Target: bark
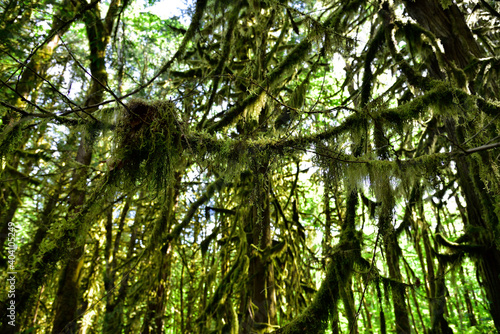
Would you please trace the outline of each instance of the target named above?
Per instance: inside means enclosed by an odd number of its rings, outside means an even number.
[[[340,332],[339,314],[338,305],[337,303],[334,303],[331,313],[332,313],[331,318],[331,324],[332,334],[339,334]]]
[[[387,333],[384,309],[382,301],[382,293],[380,287],[380,280],[378,280],[374,283],[376,284],[377,297],[379,309],[379,322],[380,332],[381,334],[385,334]]]
[[[120,318],[121,314],[115,311],[117,304],[120,303],[119,295],[115,298],[115,294],[116,288],[115,284],[117,260],[119,256],[119,252],[121,237],[123,231],[125,227],[125,222],[130,206],[131,199],[133,195],[127,197],[127,199],[120,217],[118,228],[113,243],[113,235],[112,230],[113,226],[112,211],[110,206],[106,227],[106,237],[105,254],[106,264],[104,281],[104,285],[106,293],[106,302],[103,329],[103,333],[112,333],[121,332],[122,323]],[[128,253],[129,258],[132,254],[129,244]],[[123,283],[123,280],[120,284],[120,291]],[[131,239],[131,240],[135,245],[135,240]]]
[[[445,316],[446,306],[446,291],[445,276],[446,266],[443,262],[439,262],[436,278],[435,282],[434,282],[436,294],[431,300],[432,305],[433,304],[431,316],[431,326],[430,334],[452,334],[453,332],[444,316]]]
[[[266,173],[266,168],[261,166],[256,177],[263,177],[256,183],[260,183],[256,192],[257,199],[258,203],[251,208],[250,222],[252,230],[251,239],[251,243],[259,249],[257,250],[250,244],[249,249],[250,264],[248,273],[249,277],[249,294],[242,326],[242,330],[250,332],[263,329],[277,324],[277,312],[273,262],[263,256],[265,250],[272,246],[270,207],[269,194],[267,190],[270,186],[270,181]]]
[[[83,258],[85,246],[84,245],[76,245],[73,249],[64,251],[69,252],[69,259],[61,274],[59,286],[54,304],[55,314],[52,333],[74,333],[76,329],[77,312],[78,308],[80,277],[83,266]],[[86,182],[87,174],[86,168],[75,169],[72,179],[72,190],[70,194],[70,208],[69,210],[72,215],[77,215],[85,199],[85,189],[81,183]],[[85,139],[86,138],[82,138],[79,149],[77,153],[76,161],[83,166],[87,166],[91,163],[92,152]]]
[[[482,52],[476,41],[465,20],[464,16],[456,5],[452,4],[444,10],[440,1],[432,0],[414,1],[406,0],[405,5],[411,17],[415,19],[421,26],[435,34],[440,40],[444,48],[446,60],[454,62],[460,68],[467,66],[473,57],[480,57]]]
[[[427,333],[422,314],[419,303],[417,297],[416,288],[418,288],[420,284],[420,282],[418,278],[417,278],[416,282],[418,282],[419,283],[414,283],[414,285],[411,289],[412,299],[416,309],[418,317],[419,322],[424,333]],[[410,270],[406,266],[406,271],[407,277],[412,277],[411,274]],[[414,325],[416,331],[417,329],[416,321],[414,319]],[[411,314],[412,314],[413,317],[413,311]]]
[[[14,217],[18,207],[20,203],[19,202],[18,194],[22,193],[26,185],[26,182],[19,182],[18,185],[17,194],[9,189],[3,192],[3,198],[8,198],[8,204],[4,206],[8,208],[5,212],[2,212],[0,223],[1,223],[0,238],[0,261],[2,262],[2,266],[4,266],[6,262],[4,255],[5,251],[4,250],[5,243],[7,239],[8,233],[9,222],[11,222]]]
[[[342,301],[343,302],[345,315],[348,321],[349,334],[350,333],[354,334],[358,333],[357,319],[356,314],[356,309],[355,304],[354,297],[351,286],[353,281],[350,280],[346,282],[340,282],[339,286],[339,290]]]
[[[465,278],[463,267],[461,267],[460,270],[460,280],[464,289],[464,297],[467,310],[467,317],[469,320],[469,324],[472,328],[473,327],[478,325],[478,323],[475,316],[473,307],[469,293],[468,285]]]
[[[406,293],[400,266],[400,250],[398,242],[398,236],[393,224],[393,211],[395,205],[393,191],[389,180],[387,176],[376,176],[381,179],[376,182],[375,186],[380,194],[378,199],[381,203],[381,210],[379,216],[379,229],[383,242],[389,274],[391,281],[392,297],[395,319],[396,333],[401,334],[410,334],[411,328],[406,299]],[[383,125],[378,121],[375,125],[376,128],[374,134],[375,143],[377,150],[377,154],[381,160],[388,160],[389,152],[387,142],[381,130]]]
[[[95,241],[93,246],[94,248],[93,253],[90,261],[87,256],[88,270],[82,272],[80,280],[80,289],[83,293],[79,294],[78,307],[77,314],[82,317],[86,312],[89,306],[89,301],[86,297],[84,292],[89,290],[94,281],[95,274],[100,267],[99,263],[100,257],[100,245],[99,241]],[[77,321],[76,333],[82,333],[82,327],[86,327],[85,326],[82,321]]]
[[[395,316],[396,333],[401,334],[410,334],[411,329],[406,301],[405,285],[402,282],[403,278],[399,266],[399,254],[397,240],[392,222],[391,215],[381,215],[381,223],[379,228],[381,228],[383,232],[381,232],[383,236],[386,259],[390,277],[393,281],[391,286],[392,292],[392,299]]]
[[[480,168],[470,168],[469,161],[465,158],[457,159],[458,182],[462,190],[467,205],[466,206],[467,217],[466,226],[471,226],[483,232],[470,236],[466,234],[465,237],[469,241],[480,245],[484,245],[484,250],[479,254],[476,265],[477,265],[487,297],[490,303],[490,311],[496,327],[500,332],[500,251],[495,245],[493,240],[498,223],[495,218],[486,220],[482,213],[494,212],[496,208],[490,205],[491,201],[481,200],[477,183],[482,183],[479,179],[477,172]],[[450,119],[447,123],[447,130],[452,140],[459,140],[455,134],[456,132],[454,121]],[[489,194],[482,194],[482,196],[489,196]],[[484,185],[480,188],[484,189]]]
[[[59,288],[56,297],[55,306],[56,316],[53,323],[52,333],[75,333],[77,326],[77,314],[79,295],[80,279],[80,275],[83,265],[83,261],[84,247],[75,247],[70,253],[70,258],[61,276]]]
[[[155,289],[155,293],[148,301],[146,309],[147,309],[144,320],[143,325],[142,333],[160,334],[164,332],[165,307],[167,302],[168,294],[170,287],[171,264],[172,260],[172,250],[168,249],[165,255],[161,255],[159,271],[159,279]]]
[[[174,253],[173,248],[175,244],[171,239],[161,250],[161,254],[157,252],[155,260],[158,266],[158,272],[156,276],[158,278],[152,288],[154,292],[149,298],[147,302],[142,329],[142,333],[149,333],[160,334],[164,332],[165,310],[171,288],[172,257]],[[153,233],[163,235],[170,230],[174,230],[172,226],[175,219],[175,208],[177,205],[179,190],[181,186],[182,174],[178,172],[175,177],[175,183],[169,186],[165,191],[163,207],[160,218],[156,220]],[[152,237],[150,248],[154,252],[159,246],[163,239]],[[209,199],[210,195],[202,196],[203,201],[199,205]],[[179,228],[182,223],[175,227]],[[178,233],[176,239],[180,233],[178,229]]]
[[[426,261],[427,273],[425,277],[425,284],[429,301],[436,297],[436,291],[434,283],[436,279],[435,271],[434,266],[435,268],[434,260],[432,254],[432,247],[430,243],[429,235],[427,226],[422,226],[422,238],[424,245]],[[432,308],[433,306],[431,301],[430,303],[430,313],[433,314]]]
[[[103,333],[121,333],[126,326],[125,325],[128,319],[125,313],[125,298],[127,297],[129,286],[129,280],[133,274],[133,268],[124,271],[124,277],[120,280],[118,292],[116,298],[106,304],[106,312],[104,316]],[[137,231],[144,218],[141,216],[142,212],[142,206],[139,204],[136,209],[136,214],[133,225],[132,224],[130,235],[130,240],[127,247],[126,258],[129,259],[134,255],[134,249],[136,245],[137,235]],[[139,199],[144,197],[142,191]]]

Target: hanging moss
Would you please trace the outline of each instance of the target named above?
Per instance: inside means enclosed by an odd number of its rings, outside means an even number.
[[[182,134],[180,122],[175,118],[175,105],[169,101],[155,101],[151,102],[138,99],[134,99],[128,105],[128,110],[124,110],[124,115],[118,122],[116,129],[116,147],[109,165],[111,169],[119,170],[123,174],[123,178],[132,182],[139,181],[153,181],[157,188],[162,188],[167,184],[175,165],[179,160],[182,152],[181,139]]]
[[[22,128],[23,122],[22,120],[9,124],[1,128],[0,141],[0,163],[4,157],[10,153],[15,149],[18,148],[18,145],[22,137]]]
[[[251,260],[245,255],[240,252],[240,253],[233,266],[221,280],[214,293],[208,302],[208,304],[196,320],[201,326],[206,322],[207,318],[212,318],[217,311],[226,303],[232,292],[234,284],[238,281],[237,278],[248,272],[248,268]]]
[[[331,318],[332,312],[339,299],[339,283],[348,281],[352,274],[354,264],[359,262],[361,255],[359,251],[360,246],[358,237],[346,238],[348,235],[352,235],[351,231],[342,231],[343,237],[340,243],[334,250],[327,271],[326,276],[314,298],[313,302],[309,305],[305,311],[284,327],[272,332],[277,334],[308,333],[324,333]]]
[[[435,153],[425,155],[411,159],[403,160],[378,160],[369,155],[358,158],[353,158],[338,152],[330,152],[326,150],[318,150],[321,154],[316,157],[316,161],[324,168],[330,171],[334,180],[339,177],[334,175],[340,175],[346,189],[363,189],[368,186],[373,195],[377,198],[377,201],[383,201],[388,194],[392,193],[392,196],[397,196],[402,191],[417,180],[424,178],[431,186],[434,182],[433,177],[440,174],[442,170],[448,167],[450,161],[454,159],[454,154],[446,153]],[[381,180],[390,180],[389,184]]]

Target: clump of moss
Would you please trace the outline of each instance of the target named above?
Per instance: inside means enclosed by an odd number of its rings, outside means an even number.
[[[135,99],[128,103],[128,109],[124,110],[122,118],[118,121],[116,129],[116,146],[110,168],[124,174],[125,179],[133,182],[138,181],[154,181],[156,186],[160,188],[166,185],[172,173],[173,167],[179,159],[182,152],[181,141],[182,132],[180,122],[176,119],[174,103],[167,101],[155,101],[151,102],[139,99]]]

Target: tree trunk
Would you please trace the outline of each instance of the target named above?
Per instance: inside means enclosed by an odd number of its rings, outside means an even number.
[[[444,316],[445,316],[446,304],[446,291],[445,276],[446,266],[443,262],[439,262],[436,278],[435,283],[434,281],[436,295],[431,299],[431,303],[433,304],[431,316],[431,334],[452,334],[453,332]]]
[[[339,282],[339,290],[340,294],[344,307],[345,315],[348,321],[349,333],[354,334],[358,333],[357,319],[356,314],[356,308],[353,294],[351,286],[352,286],[352,281],[350,280],[346,282]]]
[[[473,307],[469,293],[468,284],[466,281],[463,268],[462,266],[460,269],[460,280],[464,289],[464,294],[465,302],[467,310],[467,317],[469,320],[469,325],[472,327],[479,325],[474,314],[474,310]]]
[[[97,5],[84,14],[84,18],[90,52],[90,71],[92,75],[92,82],[85,105],[87,107],[100,103],[103,99],[107,83],[107,73],[105,63],[106,49],[114,23],[116,7],[120,4],[120,0],[115,0],[110,4],[104,25],[100,17],[101,13]],[[55,303],[56,307],[56,313],[52,333],[59,333],[65,328],[67,323],[75,320],[77,316],[79,293],[79,279],[82,267],[85,243],[81,243],[72,251],[69,261],[63,270],[60,286]],[[72,179],[72,191],[70,195],[70,218],[76,215],[85,201],[87,177],[88,172],[86,167],[75,170]],[[81,166],[89,166],[92,159],[93,145],[88,139],[92,136],[88,131],[83,131],[76,159]],[[87,110],[88,114],[94,112],[95,108]],[[77,230],[77,234],[85,233],[85,231]]]
[[[273,325],[277,324],[277,317],[276,299],[273,262],[265,257],[265,250],[272,246],[271,229],[270,204],[268,191],[270,182],[266,173],[266,167],[260,167],[256,178],[263,178],[255,182],[259,183],[254,194],[257,198],[257,203],[251,208],[250,221],[252,231],[251,238],[251,242],[258,250],[256,255],[256,250],[253,246],[249,245],[249,251],[250,263],[248,275],[250,280],[249,285],[249,294],[242,326],[243,331],[249,331],[262,330]]]
[[[61,333],[76,333],[78,301],[79,299],[80,276],[83,265],[83,258],[84,248],[80,246],[73,249],[70,253],[70,258],[61,276],[59,288],[57,293],[54,307],[56,314],[53,324],[52,333],[56,334]]]
[[[79,287],[81,271],[83,267],[83,261],[85,244],[77,245],[71,250],[69,250],[69,259],[61,274],[59,287],[54,304],[55,312],[55,316],[52,331],[53,334],[62,333],[74,333],[76,330],[76,325],[79,295],[80,291]],[[70,194],[70,207],[69,211],[74,215],[78,213],[85,200],[85,190],[81,185],[82,181],[86,183],[87,173],[86,168],[76,169],[73,175],[72,190]],[[86,142],[85,137],[82,137],[79,149],[77,154],[76,161],[84,166],[90,165],[92,155],[92,151]]]
[[[385,249],[386,259],[390,277],[393,281],[391,286],[392,292],[392,298],[395,316],[396,333],[401,334],[410,334],[411,329],[406,301],[405,287],[402,281],[403,280],[399,265],[399,256],[397,248],[398,247],[395,232],[391,220],[387,221],[387,217],[382,218],[387,222],[380,225],[385,226],[386,232],[383,232],[383,236]]]
[[[442,42],[445,52],[445,56],[448,61],[452,61],[460,68],[465,68],[473,57],[480,58],[484,54],[475,39],[458,7],[454,3],[444,9],[439,1],[433,0],[424,0],[420,1],[405,1],[408,13],[421,25],[436,35]],[[495,207],[485,207],[484,204],[496,203],[490,199],[480,201],[481,196],[486,197],[490,196],[477,184],[480,179],[477,168],[471,169],[465,156],[456,159],[460,186],[467,204],[467,225],[484,229],[484,233],[490,234],[498,228],[498,219],[490,215],[486,221],[483,216],[495,211]],[[477,262],[477,266],[483,282],[487,297],[490,303],[490,310],[496,329],[500,332],[500,251],[492,240],[485,240],[483,235],[477,240],[470,240],[477,244],[484,245],[487,249],[480,254]],[[453,143],[462,143],[458,139],[459,135],[454,120],[448,119],[445,124],[447,132]]]

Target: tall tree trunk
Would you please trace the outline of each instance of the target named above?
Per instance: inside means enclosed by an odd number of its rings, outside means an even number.
[[[121,0],[113,0],[110,5],[104,24],[101,20],[99,6],[95,6],[84,14],[84,18],[90,52],[90,72],[92,76],[92,82],[85,105],[87,107],[100,103],[103,99],[108,77],[105,64],[106,49],[113,28],[116,12]],[[85,242],[71,250],[70,257],[61,276],[59,288],[55,302],[55,317],[52,332],[57,333],[63,332],[67,325],[74,322],[77,317],[79,294],[79,280],[83,266],[83,259]],[[85,201],[87,177],[88,173],[87,167],[75,169],[72,179],[72,190],[70,194],[70,217],[76,216]],[[87,130],[83,132],[75,161],[82,166],[89,166],[92,159],[93,150],[92,149],[93,143],[89,141],[92,135]],[[96,109],[89,109],[88,113],[93,113]],[[75,231],[80,234],[86,231]],[[73,332],[70,324],[69,332]]]
[[[460,276],[460,280],[464,289],[464,297],[467,310],[467,317],[469,320],[469,325],[472,327],[479,325],[474,314],[474,310],[473,307],[469,293],[468,285],[465,278],[463,267],[461,267],[459,272]]]
[[[399,252],[396,234],[392,222],[392,214],[389,213],[392,208],[382,208],[385,212],[381,213],[379,221],[379,225],[384,243],[386,259],[390,277],[393,281],[391,286],[392,292],[392,298],[395,316],[396,333],[401,334],[410,334],[411,329],[406,301],[405,287],[402,281],[403,279],[399,265]]]
[[[352,280],[345,282],[339,282],[339,290],[340,294],[344,307],[345,314],[348,322],[349,333],[353,334],[357,334],[358,330],[356,312],[357,311],[355,305],[354,296],[352,290]]]
[[[70,251],[70,257],[60,277],[60,283],[56,297],[55,306],[56,315],[53,324],[52,333],[76,333],[77,323],[77,313],[79,296],[80,276],[83,265],[83,255],[84,251],[83,247],[76,247]]]
[[[465,68],[473,57],[481,58],[484,54],[475,39],[458,7],[453,3],[444,10],[441,2],[434,0],[424,0],[420,1],[405,1],[408,12],[418,23],[433,33],[440,39],[445,51],[446,60],[454,62],[459,68]],[[496,211],[494,207],[489,204],[496,202],[488,198],[481,200],[481,196],[489,197],[480,186],[480,179],[477,168],[471,168],[470,163],[465,156],[456,158],[460,186],[466,201],[467,219],[466,224],[483,229],[485,234],[495,235],[494,231],[498,229],[498,218],[489,214]],[[500,251],[493,240],[485,240],[484,235],[477,240],[470,240],[477,244],[484,245],[487,249],[479,255],[477,264],[490,306],[490,310],[496,329],[500,332]],[[463,142],[456,126],[454,120],[448,119],[445,124],[448,135],[454,144]],[[473,85],[469,85],[469,89],[473,90]]]
[[[102,330],[103,334],[122,333],[128,320],[124,305],[127,295],[129,287],[129,280],[133,274],[133,267],[131,267],[125,274],[120,281],[119,286],[118,293],[115,299],[107,302],[104,318],[105,319]],[[136,209],[136,213],[133,224],[131,227],[130,238],[127,248],[126,257],[128,259],[133,257],[137,239],[137,231],[145,218],[142,215],[142,206],[140,201]],[[143,198],[143,192],[141,192],[138,198]]]
[[[113,242],[113,227],[112,206],[110,206],[106,224],[106,233],[105,256],[106,262],[104,284],[106,295],[106,304],[105,308],[106,312],[104,316],[103,333],[115,333],[121,331],[121,321],[119,312],[115,312],[115,308],[118,302],[115,298],[115,294],[116,288],[115,284],[117,260],[119,255],[121,236],[125,227],[125,221],[130,207],[131,199],[133,195],[129,195],[127,198],[121,214],[117,231]]]
[[[267,327],[277,324],[277,316],[273,261],[264,257],[265,250],[272,246],[271,229],[270,204],[268,190],[270,186],[270,181],[266,173],[267,166],[261,166],[255,176],[257,185],[257,190],[255,190],[256,204],[251,208],[250,221],[252,230],[251,239],[251,243],[255,246],[249,246],[250,257],[249,278],[249,297],[247,301],[245,321],[242,325],[242,330],[245,331],[261,330]],[[255,247],[258,248],[259,255],[255,255]]]
[[[162,253],[159,265],[158,281],[157,282],[155,291],[148,301],[146,308],[146,312],[144,320],[142,333],[160,334],[164,332],[164,324],[165,310],[168,296],[168,292],[170,288],[170,278],[171,272],[172,252],[171,245],[164,256]]]
[[[153,261],[157,262],[158,269],[157,278],[153,287],[154,292],[148,299],[144,319],[142,333],[160,334],[164,332],[164,326],[165,310],[171,288],[171,281],[172,259],[174,252],[173,247],[176,243],[168,242],[166,247],[163,248],[161,252],[156,251],[155,257]],[[174,213],[178,198],[179,190],[181,184],[182,174],[176,174],[175,183],[169,186],[165,191],[165,198],[161,214],[160,219],[156,220],[156,225],[153,233],[164,234],[172,229],[172,223],[175,217]],[[161,242],[161,238],[153,237],[152,243]],[[153,244],[151,248],[153,252],[160,246]]]
[[[430,333],[433,334],[452,334],[453,332],[444,316],[445,316],[446,304],[446,289],[445,278],[446,264],[440,261],[438,265],[437,275],[436,279],[434,283],[435,286],[436,296],[430,300],[433,305],[431,316],[431,325],[432,327]]]
[[[485,189],[484,185],[477,174],[478,167],[471,168],[470,164],[475,164],[474,160],[468,161],[464,156],[457,159],[458,182],[461,188],[466,202],[467,220],[464,224],[471,226],[482,231],[476,235],[464,235],[464,241],[473,243],[484,247],[484,249],[479,255],[476,262],[489,303],[490,307],[490,311],[496,327],[500,332],[500,251],[494,242],[495,231],[498,227],[498,223],[495,216],[491,216],[487,220],[488,213],[496,211],[490,200],[481,198],[479,194],[480,189]],[[446,127],[450,137],[453,141],[457,142],[463,138],[456,135],[456,128],[454,120],[448,119]],[[483,193],[482,196],[490,196]]]
[[[78,245],[69,251],[69,259],[62,272],[60,277],[59,286],[54,304],[55,312],[55,316],[53,324],[52,333],[74,333],[76,330],[76,325],[79,295],[79,290],[81,271],[83,267],[83,261],[85,244]],[[76,169],[72,179],[72,191],[70,194],[70,213],[75,216],[79,211],[84,202],[85,196],[85,189],[81,184],[82,182],[86,183],[87,173],[86,168]],[[79,149],[75,160],[83,166],[87,166],[91,163],[92,153],[91,148],[86,142],[85,137],[82,137]]]
[[[400,267],[400,255],[401,251],[399,247],[398,236],[393,224],[393,212],[395,204],[393,191],[388,176],[377,176],[376,177],[380,180],[374,181],[379,195],[377,199],[381,204],[378,227],[383,241],[388,269],[391,280],[392,298],[395,317],[396,333],[401,334],[410,334],[411,328],[406,299],[405,285],[403,283],[403,278]],[[374,138],[378,157],[382,160],[387,160],[388,156],[389,146],[381,130],[383,126],[380,122],[376,122],[375,127]]]

